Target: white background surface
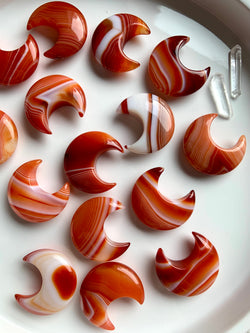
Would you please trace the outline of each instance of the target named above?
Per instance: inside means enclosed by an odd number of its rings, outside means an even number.
[[[30,79],[15,87],[0,89],[0,109],[9,114],[16,123],[19,133],[19,142],[15,155],[0,167],[0,218],[1,232],[0,236],[1,286],[0,309],[0,331],[6,332],[6,328],[1,328],[1,319],[15,326],[14,332],[28,331],[33,333],[48,332],[100,332],[101,330],[89,324],[79,309],[79,289],[84,276],[97,263],[86,260],[75,250],[71,242],[69,229],[72,216],[79,205],[91,196],[73,189],[68,205],[58,217],[47,223],[34,225],[22,221],[13,214],[8,206],[6,192],[9,179],[16,168],[26,161],[39,158],[44,159],[38,171],[38,180],[42,188],[55,193],[66,180],[63,169],[63,156],[68,145],[77,135],[90,130],[99,130],[111,134],[123,145],[134,142],[139,136],[141,128],[133,119],[115,115],[115,110],[124,98],[139,92],[156,92],[148,82],[146,72],[149,56],[155,46],[163,39],[172,35],[183,34],[191,37],[190,42],[181,51],[182,62],[189,68],[200,69],[211,66],[211,76],[218,72],[224,74],[228,87],[228,67],[227,60],[229,48],[208,30],[194,21],[168,8],[165,1],[80,1],[70,1],[84,13],[88,26],[88,38],[82,50],[73,57],[60,61],[48,60],[42,54],[54,43],[43,34],[31,31],[39,44],[41,56],[38,69]],[[250,164],[249,143],[244,160],[235,171],[223,176],[209,177],[198,174],[187,163],[183,157],[181,146],[183,136],[190,123],[199,116],[215,111],[209,92],[208,82],[202,89],[192,95],[177,99],[167,99],[175,115],[176,128],[173,138],[165,148],[151,155],[137,156],[126,152],[122,155],[115,151],[104,154],[98,161],[97,168],[100,176],[107,181],[117,182],[117,186],[102,195],[114,197],[122,202],[126,208],[111,215],[105,226],[107,234],[116,241],[131,241],[131,247],[117,260],[133,268],[141,278],[145,288],[145,303],[141,306],[131,299],[116,300],[109,308],[109,315],[119,333],[127,332],[134,333],[138,331],[164,333],[224,332],[234,326],[247,312],[250,306],[249,229],[250,214],[249,205],[250,190],[249,169]],[[40,286],[39,274],[29,265],[22,262],[23,256],[36,249],[50,247],[60,250],[69,256],[78,276],[78,289],[70,305],[63,311],[52,316],[40,317],[24,311],[14,300],[14,293],[27,294],[34,292]],[[193,240],[191,231],[196,231],[207,237],[217,248],[220,258],[220,272],[214,285],[205,293],[197,297],[185,298],[172,295],[161,286],[154,271],[154,256],[160,246],[170,258],[181,259],[189,254]],[[130,205],[130,194],[135,181],[145,170],[161,165],[166,169],[160,179],[159,185],[161,192],[170,198],[182,197],[192,189],[196,192],[196,205],[192,217],[179,229],[163,232],[149,230],[136,220]],[[119,12],[125,12],[140,16],[151,28],[151,35],[137,37],[126,45],[125,52],[142,64],[135,71],[122,75],[114,75],[101,70],[92,59],[90,49],[91,37],[95,28],[104,18]],[[40,78],[52,74],[63,74],[75,79],[84,89],[87,100],[86,115],[80,119],[74,110],[65,109],[54,113],[50,118],[51,136],[39,133],[28,124],[23,111],[24,98],[31,85]],[[235,114],[231,120],[216,119],[211,127],[214,141],[226,147],[234,146],[241,134],[245,134],[250,143],[249,121],[250,85],[245,52],[243,58],[242,96],[231,103]],[[23,44],[27,37],[26,24],[30,15],[44,1],[16,1],[12,0],[0,7],[0,22],[1,48],[12,50]],[[235,332],[245,332],[250,326],[249,317],[244,319]]]

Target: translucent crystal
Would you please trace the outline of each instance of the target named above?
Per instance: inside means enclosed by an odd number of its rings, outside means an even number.
[[[231,97],[235,99],[236,98],[240,95],[241,95],[241,74],[242,58],[242,54],[240,45],[236,45],[230,50],[229,55],[229,73],[230,89]]]
[[[227,119],[231,118],[233,114],[231,105],[229,99],[227,89],[225,85],[224,78],[222,74],[217,74],[213,75],[210,81],[210,91],[216,107],[218,115],[223,118]]]

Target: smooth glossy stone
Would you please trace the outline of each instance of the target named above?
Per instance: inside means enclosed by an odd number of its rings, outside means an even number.
[[[60,1],[53,1],[44,4],[39,7],[32,13],[30,17],[27,25],[27,29],[30,30],[37,27],[43,26],[47,26],[52,28],[57,31],[57,39],[53,47],[48,50],[43,55],[52,59],[68,57],[71,56],[80,50],[84,44],[87,36],[87,26],[85,18],[83,15],[76,7],[69,3]]]
[[[134,186],[132,192],[132,206],[134,211],[141,222],[153,229],[164,230],[168,230],[176,228],[180,226],[188,220],[193,211],[195,203],[195,192],[192,190],[185,196],[179,199],[171,200],[161,194],[158,188],[158,181],[161,174],[165,169],[158,167],[147,171],[139,177]]]
[[[39,159],[27,162],[23,164],[15,171],[10,179],[8,187],[8,199],[10,206],[17,215],[26,221],[36,223],[48,221],[57,216],[65,207],[68,201],[70,193],[70,187],[68,183],[65,183],[63,187],[57,192],[51,194],[41,189],[37,181],[36,176],[38,166],[43,162]]]
[[[217,112],[219,116],[226,119],[230,119],[233,115],[231,104],[229,100],[228,94],[223,75],[218,73],[213,75],[210,81],[210,90]]]
[[[64,169],[72,185],[82,191],[90,193],[98,193],[106,191],[114,187],[117,183],[109,183],[102,180],[98,175],[96,168],[96,162],[99,156],[105,152],[111,150],[117,150],[123,153],[123,149],[119,142],[107,133],[96,131],[87,132],[80,135],[70,143],[66,151],[64,159]]]
[[[107,262],[94,267],[87,275],[83,281],[80,289],[81,303],[81,307],[84,314],[91,323],[101,328],[108,330],[112,330],[115,328],[108,315],[107,310],[110,303],[119,298],[124,297],[132,298],[141,304],[144,302],[144,290],[143,285],[138,275],[129,267],[121,263],[115,262]]]
[[[51,130],[50,130],[48,121],[51,114],[60,107],[65,106],[71,106],[76,109],[80,117],[83,117],[86,107],[86,100],[84,92],[78,83],[69,77],[62,75],[50,75],[39,80],[31,86],[27,94],[25,100],[25,114],[31,125],[41,132],[48,134],[52,134]]]
[[[120,14],[116,14],[103,20],[97,27],[92,38],[92,48],[95,59],[106,69],[113,72],[126,72],[137,68],[140,64],[136,61],[127,57],[124,53],[123,49],[126,42],[135,36],[144,34],[145,35],[150,34],[150,30],[146,23],[136,16],[129,14],[122,13]]]
[[[242,53],[241,46],[237,44],[230,50],[229,55],[229,75],[230,89],[231,97],[234,99],[241,95],[241,82],[242,62]]]
[[[195,241],[194,247],[189,256],[181,260],[174,260],[167,258],[161,248],[157,251],[155,262],[155,266],[157,275],[162,284],[171,292],[183,296],[194,296],[205,292],[214,283],[219,271],[219,259],[217,251],[211,242],[203,236],[193,231],[193,234]]]
[[[61,252],[51,249],[40,249],[30,253],[23,258],[23,260],[35,266],[40,272],[42,279],[42,284],[39,290],[33,294],[29,295],[24,295],[16,294],[15,297],[18,303],[26,310],[37,315],[51,315],[65,308],[71,300],[75,292],[77,284],[77,276],[67,257]]]
[[[13,121],[6,113],[0,110],[0,164],[4,163],[4,162],[10,158],[16,149],[17,144],[18,140],[18,134],[17,129],[14,122]]]
[[[217,114],[208,114],[198,118],[190,125],[185,134],[183,144],[184,154],[191,165],[197,170],[206,174],[217,175],[224,174],[233,170],[241,163],[246,151],[246,139],[244,135],[241,136],[236,144],[231,148],[222,148],[215,143],[211,137],[210,131],[211,123],[217,116]]]
[[[151,153],[162,149],[171,139],[173,135],[175,126],[174,116],[170,107],[164,100],[157,96],[149,93],[142,93],[140,94],[134,95],[124,100],[120,105],[116,112],[131,115],[140,120],[143,126],[143,133],[138,141],[131,145],[126,145],[125,148],[134,153],[141,154]]]
[[[180,59],[180,49],[191,39],[186,36],[172,36],[159,43],[154,49],[150,57],[148,68],[149,77],[156,88],[167,96],[172,96],[176,97],[188,95],[193,93],[202,87],[208,78],[210,71],[210,67],[203,70],[193,70],[188,68],[183,65]]]
[[[112,260],[122,255],[129,247],[130,243],[121,243],[115,242],[109,238],[107,236],[104,229],[104,224],[107,217],[113,212],[122,208],[123,208],[122,204],[118,201],[108,197],[95,197],[84,202],[76,211],[72,219],[71,226],[71,237],[74,245],[79,252],[84,256],[89,259],[100,261],[107,261]]]
[[[18,84],[24,81],[30,77],[36,69],[38,64],[39,58],[39,51],[38,46],[34,38],[29,34],[24,46],[23,44],[21,47],[11,51],[1,50],[0,48],[0,84],[8,86]]]

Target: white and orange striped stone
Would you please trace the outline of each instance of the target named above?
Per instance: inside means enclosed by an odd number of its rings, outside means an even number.
[[[40,249],[30,253],[23,258],[24,261],[33,265],[39,270],[42,278],[42,283],[40,289],[31,295],[26,295],[16,294],[15,297],[18,303],[27,311],[37,315],[50,315],[60,311],[68,305],[72,298],[75,292],[77,284],[77,277],[75,271],[70,263],[69,259],[61,252],[51,249]]]
[[[131,115],[142,122],[143,128],[143,132],[139,139],[134,143],[130,145],[126,145],[125,148],[134,153],[141,154],[151,153],[162,149],[171,139],[174,133],[175,125],[174,117],[170,106],[162,99],[156,95],[148,93],[139,93],[141,94],[134,95],[124,100],[120,105],[117,110],[118,113]]]
[[[145,35],[150,34],[150,30],[146,23],[138,17],[131,14],[122,13],[120,14],[116,14],[103,20],[97,27],[92,38],[92,48],[95,59],[105,68],[113,72],[126,72],[137,68],[140,64],[136,61],[127,57],[124,53],[123,48],[126,42],[135,36],[144,34]]]

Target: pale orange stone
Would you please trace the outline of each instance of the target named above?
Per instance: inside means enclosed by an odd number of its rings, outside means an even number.
[[[17,129],[13,121],[7,114],[2,111],[0,111],[0,164],[4,163],[14,152],[16,148],[18,139],[18,134]]]

